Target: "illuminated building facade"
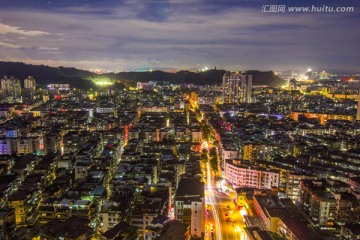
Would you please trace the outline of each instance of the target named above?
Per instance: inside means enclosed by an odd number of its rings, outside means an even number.
[[[225,167],[225,173],[227,182],[235,186],[235,188],[243,187],[247,187],[260,189],[264,188],[266,189],[270,189],[273,187],[279,187],[279,180],[280,178],[279,171],[260,168],[256,166],[246,165],[248,164],[243,164],[237,160],[227,160]]]
[[[239,102],[250,103],[251,101],[252,79],[252,75],[243,74],[239,72],[234,72],[236,73],[228,73],[223,76],[223,80],[222,87],[223,85],[222,93],[222,97],[223,103],[241,103]]]
[[[252,75],[249,75],[246,74],[242,75],[240,83],[241,83],[240,87],[239,98],[240,102],[245,103],[251,103],[252,91]]]
[[[22,101],[25,103],[29,104],[33,103],[35,95],[36,86],[36,82],[34,78],[31,76],[27,77],[29,78],[24,79],[24,88],[22,92]]]
[[[36,86],[36,82],[34,78],[31,76],[27,77],[29,78],[24,79],[24,88],[26,89],[30,89],[35,90]]]
[[[10,102],[11,101],[14,101],[21,100],[21,87],[20,80],[17,79],[13,77],[9,78],[7,78],[6,76],[2,79],[1,80],[1,85],[2,95],[5,97],[9,97]]]
[[[192,237],[200,238],[204,233],[204,221],[205,221],[203,213],[205,209],[205,202],[204,195],[203,191],[204,185],[199,179],[191,178],[181,178],[176,192],[175,199],[175,219],[186,224],[190,224],[190,233]]]

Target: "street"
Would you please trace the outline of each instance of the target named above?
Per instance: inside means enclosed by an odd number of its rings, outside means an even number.
[[[238,207],[234,203],[234,194],[232,193],[229,195],[218,191],[218,190],[215,186],[214,178],[214,174],[211,172],[209,163],[207,163],[207,181],[206,202],[209,210],[210,210],[206,217],[206,230],[205,239],[228,240],[245,240],[244,231],[244,225],[243,218]],[[213,234],[211,233],[213,228]]]

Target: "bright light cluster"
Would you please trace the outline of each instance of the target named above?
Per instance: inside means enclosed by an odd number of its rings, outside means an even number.
[[[112,85],[113,83],[112,82],[100,81],[99,82],[95,82],[96,85],[104,86],[108,85]]]
[[[107,86],[112,85],[115,83],[112,80],[106,77],[102,76],[97,76],[99,77],[92,77],[87,79],[91,81],[94,83],[99,86]]]

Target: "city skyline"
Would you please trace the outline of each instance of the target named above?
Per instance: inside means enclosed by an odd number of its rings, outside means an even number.
[[[257,1],[208,1],[129,1],[63,1],[59,2],[43,1],[32,1],[28,3],[4,0],[0,2],[1,9],[0,28],[0,48],[2,61],[20,61],[26,63],[73,67],[88,69],[98,68],[103,70],[160,69],[190,69],[216,66],[221,69],[236,70],[254,69],[265,70],[302,70],[311,67],[326,70],[330,69],[342,71],[359,71],[360,58],[357,52],[360,33],[357,29],[359,18],[357,10],[358,2],[354,1],[331,2],[319,1],[314,2],[278,1],[271,2]],[[324,6],[354,7],[354,13],[275,13],[261,12],[266,4],[286,6]]]

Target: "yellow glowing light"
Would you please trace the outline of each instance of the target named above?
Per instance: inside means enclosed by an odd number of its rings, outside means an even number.
[[[107,85],[112,85],[113,83],[112,82],[100,81],[99,82],[95,82],[96,85],[104,86]]]
[[[203,149],[208,149],[208,142],[207,141],[203,141],[201,147]]]
[[[234,232],[240,232],[241,230],[242,229],[238,226],[236,226],[234,230],[236,231]]]
[[[105,86],[112,85],[114,82],[109,78],[102,76],[95,76],[97,77],[92,77],[86,78],[91,81],[97,85],[101,86]]]
[[[243,216],[247,215],[247,212],[245,208],[243,208],[240,210],[240,214]]]

